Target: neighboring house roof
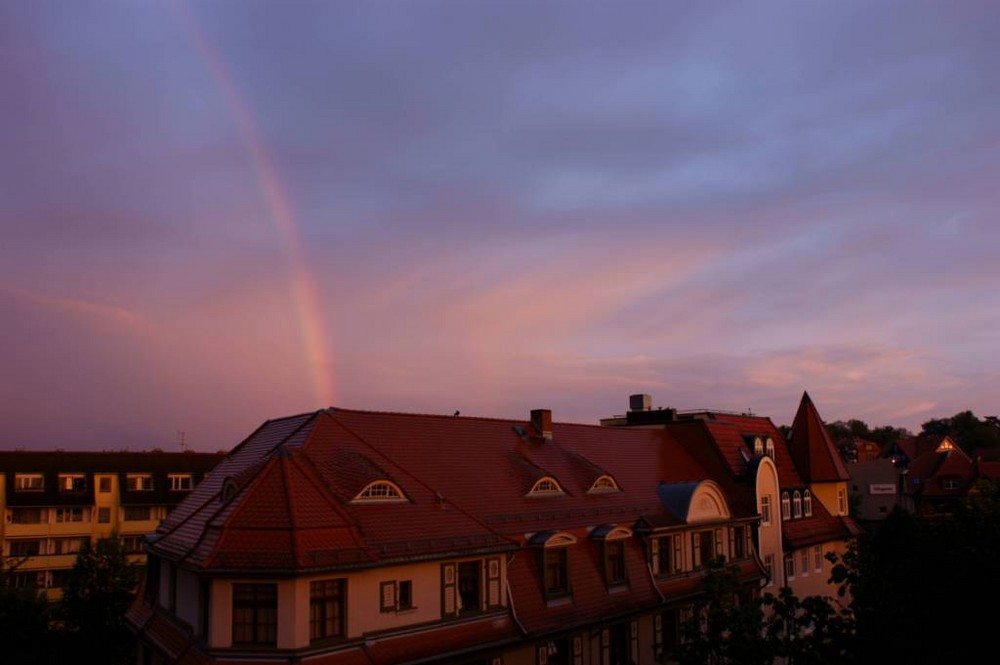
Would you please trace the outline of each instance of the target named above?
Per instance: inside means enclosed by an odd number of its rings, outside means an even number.
[[[947,437],[944,437],[935,449],[921,454],[910,462],[906,478],[906,490],[911,494],[921,496],[954,496],[964,494],[975,479],[976,473],[975,466],[970,458]]]
[[[789,443],[789,449],[796,466],[803,479],[808,483],[845,481],[849,479],[849,474],[816,408],[807,392],[804,392],[793,422]]]

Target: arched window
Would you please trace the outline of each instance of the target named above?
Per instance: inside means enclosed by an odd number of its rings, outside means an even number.
[[[805,517],[812,517],[812,499],[810,490],[806,489],[803,494],[804,513]]]
[[[764,445],[760,437],[754,437],[754,455],[760,455],[764,454]]]
[[[802,501],[800,492],[797,489],[793,494],[793,517],[797,519],[802,517]]]
[[[231,477],[226,477],[223,482],[222,490],[220,496],[220,501],[224,503],[228,502],[236,493],[238,488],[233,478]]]
[[[391,482],[382,480],[370,483],[360,492],[354,498],[351,502],[364,503],[380,503],[403,502],[407,500],[398,486]]]
[[[791,516],[790,505],[790,498],[788,492],[782,492],[781,502],[782,518],[784,520],[789,520]]]
[[[527,496],[542,496],[563,495],[564,491],[556,480],[549,475],[538,480],[530,490]]]
[[[774,444],[773,440],[769,437],[766,441],[765,448],[765,454],[773,459],[775,456],[775,451]]]
[[[588,491],[588,493],[611,493],[621,491],[612,477],[608,475],[602,475],[596,479]]]

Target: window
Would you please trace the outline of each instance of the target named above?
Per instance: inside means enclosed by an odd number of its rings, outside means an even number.
[[[21,492],[44,491],[44,476],[39,473],[19,473],[15,475],[15,492]]]
[[[604,565],[605,579],[608,586],[615,586],[627,584],[625,552],[625,539],[615,539],[613,540],[605,540],[604,545]]]
[[[29,508],[17,507],[10,509],[10,514],[11,522],[15,524],[40,524],[47,523],[48,519],[48,514],[46,509],[42,508]]]
[[[98,489],[99,493],[111,493],[112,482],[111,477],[107,476],[103,476],[98,478]]]
[[[71,474],[67,473],[58,475],[58,488],[60,492],[84,492],[87,488],[86,478],[85,474],[79,474],[75,473]]]
[[[785,521],[789,520],[791,516],[790,505],[790,498],[788,492],[782,493],[781,501],[782,519]]]
[[[125,552],[133,554],[144,552],[144,545],[145,537],[141,535],[134,535],[132,536],[124,536],[122,539],[122,546]]]
[[[568,552],[566,547],[552,547],[543,549],[544,591],[547,599],[566,597],[571,593],[569,581],[568,564]]]
[[[807,548],[801,549],[799,554],[800,556],[799,568],[801,577],[807,575],[809,570],[809,552]]]
[[[740,560],[746,558],[747,554],[747,541],[748,531],[745,526],[735,526],[730,529],[730,555],[733,560]]]
[[[9,556],[14,557],[18,557],[37,556],[43,552],[43,541],[38,539],[13,539],[9,541]]]
[[[775,458],[775,449],[773,440],[769,437],[766,441],[765,448],[765,454],[769,457],[773,459]]]
[[[762,526],[770,526],[772,517],[771,514],[771,495],[765,495],[761,497],[761,522]]]
[[[620,491],[620,489],[612,477],[606,475],[602,475],[594,481],[588,492],[592,494],[597,493],[611,493]]]
[[[459,613],[477,611],[481,609],[481,582],[482,560],[475,560],[458,563],[458,583]]]
[[[692,538],[693,558],[693,564],[695,568],[699,568],[705,565],[713,559],[716,555],[715,543],[716,539],[715,535],[712,530],[705,530],[694,533]],[[721,530],[719,530],[719,538],[721,541]],[[721,542],[720,544],[719,553],[721,553]]]
[[[764,564],[768,577],[767,586],[774,586],[775,582],[774,559],[774,554],[767,554],[764,558]]]
[[[762,439],[759,437],[754,437],[754,455],[760,455],[764,454],[764,445]]]
[[[110,508],[106,507],[99,507],[98,510],[98,523],[110,523]]]
[[[563,490],[557,481],[550,477],[544,477],[537,481],[529,492],[527,496],[543,496],[560,495],[564,494]]]
[[[310,582],[310,641],[334,637],[340,637],[344,636],[345,606],[345,579],[331,579]]]
[[[45,573],[42,571],[15,571],[8,574],[7,584],[10,588],[21,589],[27,589],[44,588],[45,580]]]
[[[85,509],[81,507],[75,507],[71,508],[55,508],[55,520],[57,523],[76,522],[90,521],[86,517]]]
[[[232,640],[234,644],[275,644],[277,632],[277,589],[275,584],[244,584],[238,583],[233,585],[233,619]]]
[[[786,579],[790,579],[794,578],[794,560],[793,555],[789,553],[784,556],[784,564]]]
[[[152,474],[146,473],[130,473],[126,475],[126,491],[152,491],[153,487],[153,481]]]
[[[793,494],[793,517],[797,519],[802,517],[802,503],[801,494],[797,489]]]
[[[190,474],[168,474],[169,489],[172,491],[190,491],[193,487],[193,476]]]
[[[811,491],[807,489],[803,492],[803,501],[804,513],[805,517],[811,517],[813,513],[812,508],[812,500]]]
[[[816,572],[822,572],[823,568],[823,554],[821,544],[813,547],[814,561],[814,567]]]
[[[55,548],[54,552],[58,555],[73,554],[78,553],[82,548],[84,544],[89,539],[83,538],[59,538],[54,540]]]
[[[845,491],[842,489],[838,489],[837,494],[838,508],[839,514],[847,514],[847,507]]]
[[[942,485],[943,489],[948,490],[957,490],[959,486],[958,480],[950,478],[946,478],[942,480]]]
[[[389,581],[380,583],[380,612],[385,613],[398,612],[413,609],[412,598],[412,581],[408,580],[400,581]]]
[[[679,533],[655,539],[652,552],[654,573],[662,577],[681,571],[683,567],[682,554],[683,556],[682,537]]]
[[[375,503],[384,503],[405,502],[406,500],[400,488],[396,485],[388,481],[378,481],[368,484],[353,500],[354,502]]]
[[[150,506],[139,506],[127,505],[123,507],[123,514],[122,519],[125,521],[148,521],[150,518]]]

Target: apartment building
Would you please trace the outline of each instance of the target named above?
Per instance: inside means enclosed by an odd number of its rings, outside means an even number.
[[[144,560],[143,548],[145,536],[154,532],[158,525],[182,499],[188,496],[222,458],[222,454],[143,452],[72,452],[0,451],[0,510],[4,517],[0,526],[0,551],[9,565],[16,566],[8,582],[16,587],[42,589],[50,600],[58,599],[79,551],[85,541],[94,543],[115,533],[121,536],[130,555],[137,562]]]
[[[306,662],[316,664],[487,663],[491,665],[608,665],[656,662],[679,637],[681,625],[701,593],[705,563],[720,555],[736,566],[747,594],[754,595],[767,578],[757,547],[760,518],[753,486],[727,477],[718,461],[694,453],[668,429],[617,428],[554,422],[548,409],[533,410],[528,420],[389,413],[334,408],[268,421],[230,452],[207,479],[186,497],[151,537],[145,589],[127,615],[140,640],[139,663]]]

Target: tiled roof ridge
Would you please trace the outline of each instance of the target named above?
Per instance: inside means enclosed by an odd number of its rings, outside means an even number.
[[[293,454],[290,459],[302,473],[306,479],[327,501],[333,511],[348,524],[351,537],[357,547],[371,557],[371,554],[367,545],[357,537],[357,532],[362,531],[361,527],[346,513],[340,505],[340,501],[328,488],[325,483],[318,481],[319,473],[315,468],[312,460],[304,450],[300,453]]]
[[[335,411],[331,410],[325,411],[325,415],[361,444],[378,455],[381,459],[385,460],[402,473],[410,478],[434,496],[442,496],[439,492],[410,471],[404,468],[386,455],[334,415]],[[512,542],[507,536],[488,525],[485,521],[443,495],[443,499],[465,516],[475,523],[497,536],[502,540]]]
[[[289,520],[289,526],[294,532],[298,527],[298,523],[296,511],[296,506],[291,494],[290,465],[290,456],[286,455],[277,455],[276,459],[281,468],[286,508],[288,512]],[[293,537],[289,539],[290,541],[290,546],[292,561],[298,563],[299,557],[297,538]]]
[[[248,436],[230,450],[226,457],[231,458],[260,432],[269,425],[283,421],[299,418],[305,418],[302,423],[297,426],[270,449],[261,456],[264,457],[272,454],[275,450],[283,445],[303,428],[325,410],[321,409],[314,411],[301,413],[295,415],[276,418],[267,420],[259,426]]]
[[[323,410],[330,415],[335,415],[340,412],[370,415],[380,415],[449,420],[453,419],[470,420],[518,425],[525,423],[529,423],[529,419],[510,417],[453,415],[417,412],[370,410],[334,407]],[[590,428],[600,430],[608,430],[609,428],[599,424],[562,421],[553,421],[553,425],[559,425]],[[622,432],[628,428],[621,428]]]

